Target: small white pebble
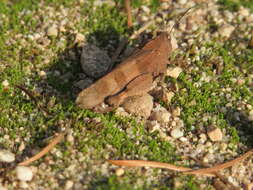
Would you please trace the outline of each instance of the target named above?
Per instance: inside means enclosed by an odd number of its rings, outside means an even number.
[[[170,103],[175,94],[175,93],[171,91],[172,92],[165,93],[165,99],[167,103]]]
[[[143,5],[142,4],[141,8],[144,12],[149,14],[150,12],[150,10],[147,6]]]
[[[6,187],[1,184],[0,185],[0,190],[8,190]]]
[[[5,162],[9,163],[14,161],[15,159],[15,155],[9,151],[7,150],[0,150],[0,162]]]
[[[185,137],[181,137],[178,139],[182,142],[187,142],[189,140]]]
[[[19,184],[20,188],[25,189],[26,189],[30,186],[24,181],[21,181]]]
[[[211,140],[212,141],[221,141],[223,137],[223,135],[221,129],[213,126],[209,126],[208,129],[208,133],[207,131],[208,136]]]
[[[180,116],[181,112],[181,109],[178,107],[176,107],[172,112],[173,117],[175,117]]]
[[[120,177],[121,176],[124,174],[124,169],[122,168],[117,168],[115,172],[116,175]]]
[[[161,5],[162,10],[166,10],[169,9],[170,6],[169,5],[167,2],[162,2]]]
[[[179,0],[178,3],[182,5],[187,3],[187,0]]]
[[[175,127],[177,125],[176,121],[172,121],[171,124],[172,127]]]
[[[179,67],[169,67],[168,69],[167,67],[166,76],[169,76],[173,78],[177,79],[180,74],[182,71],[183,70]]]
[[[4,87],[8,87],[9,86],[9,82],[6,80],[5,79],[2,83],[2,84]]]
[[[170,133],[173,138],[179,138],[183,136],[184,135],[183,131],[179,128],[176,128],[172,129],[171,133]]]
[[[58,30],[56,26],[54,25],[50,27],[47,29],[47,35],[50,36],[57,36],[58,34]]]
[[[85,40],[85,36],[82,34],[81,33],[77,33],[75,38],[75,42],[83,42]]]
[[[46,72],[42,70],[40,71],[38,72],[40,73],[38,73],[40,77],[44,77],[42,78],[46,77]]]
[[[17,166],[16,169],[17,178],[22,181],[31,181],[33,177],[33,173],[31,169],[29,167],[23,166]]]
[[[25,148],[25,146],[24,142],[21,142],[20,146],[18,147],[18,151],[22,152]]]
[[[178,46],[176,38],[173,36],[171,36],[171,42],[172,50],[174,50],[178,48]]]
[[[65,190],[67,190],[72,189],[72,188],[74,184],[74,182],[70,180],[67,180],[65,186]]]
[[[222,25],[219,29],[218,32],[219,30],[219,34],[223,37],[228,37],[226,38],[230,37],[230,36],[234,30],[236,28],[234,26],[227,24],[226,25]]]
[[[72,133],[68,133],[67,136],[67,138],[66,138],[68,142],[70,142],[72,145],[74,142],[74,138]]]

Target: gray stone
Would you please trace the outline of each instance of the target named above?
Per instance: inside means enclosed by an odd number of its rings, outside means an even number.
[[[81,57],[81,65],[84,72],[87,76],[91,77],[96,79],[101,77],[107,73],[112,63],[112,62],[106,51],[100,49],[94,45],[88,44],[87,44],[83,47]]]

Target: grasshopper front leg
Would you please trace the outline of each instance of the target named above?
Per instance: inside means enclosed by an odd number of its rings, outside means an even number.
[[[145,73],[138,76],[127,84],[125,88],[121,92],[111,96],[107,97],[106,102],[111,105],[116,107],[117,106],[121,105],[126,98],[129,97],[137,95],[141,95],[148,92],[151,88],[152,86],[153,78],[152,74],[148,73]]]

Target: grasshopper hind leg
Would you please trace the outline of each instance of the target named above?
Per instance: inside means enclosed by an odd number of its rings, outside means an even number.
[[[146,73],[138,76],[127,84],[125,88],[120,92],[114,95],[110,96],[106,98],[106,102],[110,105],[114,106],[118,106],[122,104],[127,97],[129,97],[137,95],[141,95],[148,92],[152,87],[153,78],[152,74],[148,73]]]

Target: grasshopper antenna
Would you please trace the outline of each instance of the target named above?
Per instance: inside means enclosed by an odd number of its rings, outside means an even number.
[[[196,5],[187,9],[183,14],[183,15],[178,18],[171,28],[169,32],[170,34],[174,28],[176,24],[180,23],[181,20],[188,14],[190,14],[190,11],[193,9],[199,8],[201,5],[201,4],[197,5]]]

